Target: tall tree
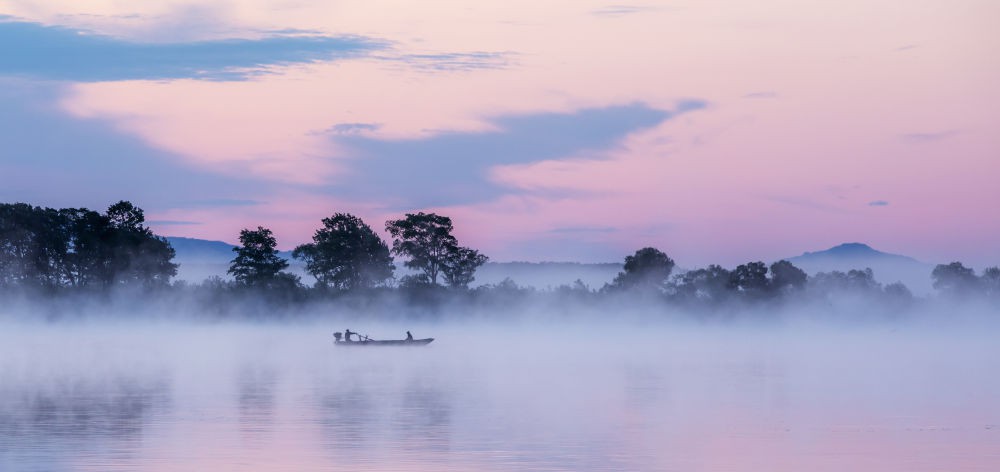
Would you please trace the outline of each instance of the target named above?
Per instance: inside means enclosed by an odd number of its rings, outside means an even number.
[[[142,210],[128,202],[122,201],[111,206],[105,214],[82,208],[58,210],[31,206],[26,204],[0,205],[0,284],[29,286],[109,286],[135,283],[146,284],[163,284],[176,274],[176,265],[172,261],[174,251],[166,240],[155,235],[143,225],[144,219]]]
[[[322,219],[323,227],[314,233],[313,243],[299,245],[293,252],[293,257],[306,261],[306,269],[322,284],[342,289],[369,288],[383,284],[393,276],[394,267],[389,248],[368,225],[354,215],[343,213],[336,213],[331,217]]]
[[[276,247],[276,239],[270,229],[259,226],[256,230],[242,229],[240,235],[240,246],[232,249],[237,255],[231,262],[228,273],[234,276],[237,282],[249,286],[267,287],[279,282],[284,276],[281,272],[289,266],[288,262],[279,256]]]
[[[33,207],[23,203],[0,205],[0,285],[46,287],[58,286],[62,284],[63,267],[69,250],[67,231],[67,220],[61,212],[50,208]]]
[[[785,260],[774,262],[770,267],[771,279],[770,284],[771,288],[776,291],[795,290],[802,289],[806,284],[808,277],[804,271]]]
[[[112,276],[115,282],[121,284],[138,283],[148,285],[162,285],[168,283],[170,278],[176,275],[177,265],[172,262],[175,252],[166,239],[153,234],[149,228],[144,226],[145,220],[143,210],[127,201],[119,201],[109,207],[105,214],[108,225],[114,236],[111,242],[113,246]]]
[[[983,290],[989,295],[996,296],[1000,296],[1000,267],[995,266],[984,269],[980,279]]]
[[[453,225],[450,218],[432,213],[419,212],[415,214],[407,214],[401,219],[387,221],[385,229],[393,236],[392,254],[409,258],[403,263],[406,267],[420,271],[429,279],[432,284],[437,284],[438,277],[448,262],[449,255],[458,247],[456,238],[452,235]]]
[[[488,257],[479,253],[477,250],[463,247],[457,247],[446,256],[446,262],[442,270],[447,284],[452,287],[459,288],[467,288],[470,283],[474,280],[474,275],[477,269],[488,261]]]
[[[697,269],[688,271],[675,277],[676,295],[689,301],[704,300],[720,301],[728,296],[727,287],[730,277],[730,271],[718,265],[713,264],[703,269]]]
[[[730,276],[729,287],[751,297],[761,296],[769,289],[769,281],[767,277],[768,267],[761,261],[739,265],[732,271]]]
[[[961,262],[953,262],[947,265],[943,264],[938,265],[932,270],[933,287],[945,293],[952,294],[959,294],[973,289],[977,286],[979,281],[972,269],[965,267]]]
[[[625,289],[640,288],[648,288],[662,289],[675,266],[675,262],[663,252],[655,248],[647,247],[636,251],[634,255],[626,256],[623,271],[618,274],[612,282],[612,286]]]

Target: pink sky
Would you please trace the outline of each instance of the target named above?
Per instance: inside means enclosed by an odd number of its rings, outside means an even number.
[[[352,35],[380,42],[380,48],[356,56],[314,61],[275,61],[266,72],[236,80],[189,77],[105,77],[97,80],[12,74],[18,84],[53,84],[61,93],[40,96],[37,104],[77,124],[102,127],[111,136],[134,140],[174,169],[246,185],[223,188],[181,179],[165,183],[179,196],[200,195],[195,205],[129,184],[97,191],[85,185],[35,188],[0,198],[46,205],[103,207],[121,198],[143,206],[159,234],[234,241],[241,227],[272,227],[284,249],[307,241],[321,218],[336,212],[356,213],[374,227],[407,211],[430,210],[453,217],[462,242],[498,260],[615,261],[645,245],[657,246],[685,265],[771,260],[854,241],[931,262],[962,260],[977,265],[1000,262],[999,234],[1000,118],[1000,38],[994,30],[1000,4],[992,1],[702,1],[614,3],[594,1],[504,2],[277,1],[187,2],[50,1],[42,5],[14,0],[0,5],[7,20],[105,35],[127,43],[183,43],[233,38],[254,39],[277,34]],[[385,149],[415,152],[444,171],[408,188],[382,187],[395,169]],[[705,106],[616,131],[602,129],[601,114],[618,107],[673,113],[687,100]],[[562,116],[569,124],[592,109],[597,124],[553,128],[551,145],[564,153],[532,148],[541,137],[516,127],[538,116]],[[525,154],[509,158],[487,152],[474,170],[449,172],[455,159],[476,159],[493,134]],[[464,185],[477,191],[429,198],[436,189]],[[58,159],[38,164],[40,170],[59,172]]]

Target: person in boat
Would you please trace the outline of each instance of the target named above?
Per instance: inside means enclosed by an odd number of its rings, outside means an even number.
[[[407,335],[406,340],[408,341],[412,341],[413,339],[413,338],[412,334],[408,331],[406,333]]]
[[[352,334],[358,334],[353,332],[352,332],[348,329],[346,329],[344,334],[346,342],[351,342],[352,340],[351,338]]]

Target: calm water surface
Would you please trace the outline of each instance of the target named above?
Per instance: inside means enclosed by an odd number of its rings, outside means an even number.
[[[438,340],[425,348],[345,348],[332,346],[330,333],[348,326],[89,324],[63,325],[6,324],[0,335],[0,471],[322,470],[422,470],[877,471],[1000,471],[1000,350],[994,334],[980,330],[913,330],[881,327],[861,330],[693,328],[642,325],[605,330],[584,327],[410,326],[416,337],[434,336]],[[402,337],[405,326],[350,326],[378,337]]]

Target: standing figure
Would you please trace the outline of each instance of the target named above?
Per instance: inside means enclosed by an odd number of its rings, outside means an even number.
[[[408,341],[412,341],[413,339],[413,338],[412,334],[408,331],[406,333],[407,335],[406,340]]]
[[[352,340],[351,338],[352,334],[358,334],[352,332],[348,329],[346,330],[345,331],[345,338],[347,342],[351,342]]]

